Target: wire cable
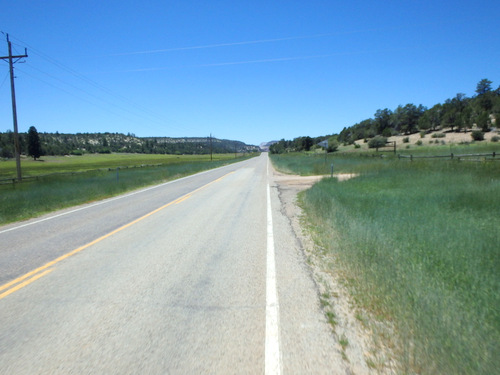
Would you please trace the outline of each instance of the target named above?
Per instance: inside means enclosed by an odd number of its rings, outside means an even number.
[[[121,95],[116,93],[75,70],[67,66],[37,49],[22,41],[18,38],[11,36],[11,38],[16,40],[29,48],[31,53],[33,53],[60,69],[64,71],[104,93],[128,105],[129,108],[122,107],[118,104],[114,104],[87,91],[41,70],[42,69],[36,68],[31,64],[27,64],[32,68],[77,90],[85,93],[88,95],[115,107],[121,110],[132,114],[138,117],[145,119],[145,117],[130,110],[130,107],[136,108],[139,111],[149,116],[148,121],[157,123],[157,124],[178,130],[194,130],[198,131],[200,129],[194,129],[178,123],[170,119],[164,119],[166,118],[145,107],[140,105]],[[46,81],[32,75],[30,76],[57,89],[59,89],[71,95],[88,103],[93,103],[88,100],[86,100]],[[99,105],[100,108],[109,110]],[[29,75],[25,70],[21,70],[25,73]],[[17,46],[21,45],[16,43]]]

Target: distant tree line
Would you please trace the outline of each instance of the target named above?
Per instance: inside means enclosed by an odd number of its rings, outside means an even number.
[[[197,154],[245,152],[259,152],[258,146],[247,145],[243,142],[213,138],[176,138],[156,137],[140,138],[132,134],[108,133],[79,133],[75,134],[49,133],[38,133],[33,125],[28,132],[19,134],[19,140],[21,153],[36,158],[45,155],[81,155],[85,153],[120,153],[118,152],[153,154]],[[0,133],[0,157],[7,158],[14,158],[14,133],[8,129],[5,133]]]
[[[326,139],[331,140],[335,139],[338,143],[351,144],[358,140],[368,140],[378,136],[382,139],[393,135],[406,134],[411,134],[421,131],[434,131],[445,128],[449,128],[453,131],[467,131],[475,127],[484,132],[489,131],[493,124],[500,124],[500,85],[496,90],[492,90],[492,81],[483,79],[478,82],[474,97],[468,97],[462,93],[458,93],[455,97],[448,99],[443,103],[439,103],[430,108],[410,103],[405,105],[400,105],[394,110],[386,109],[379,109],[375,112],[374,117],[362,121],[349,127],[346,127],[337,135],[312,138],[308,137],[300,137],[290,141],[281,140],[270,147],[270,153],[279,153],[293,151],[308,151],[312,146],[304,142],[303,138],[311,138],[313,146]]]
[[[336,134],[331,136],[309,137],[310,136],[298,137],[292,140],[287,140],[283,139],[271,145],[269,149],[271,153],[278,154],[288,152],[294,152],[309,151],[314,148],[317,148],[319,143],[328,140],[328,145],[327,149],[329,153],[330,152],[336,151],[339,145]]]

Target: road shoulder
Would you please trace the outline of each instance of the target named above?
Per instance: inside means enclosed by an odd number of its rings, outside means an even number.
[[[374,340],[370,329],[358,318],[363,315],[353,304],[350,295],[343,285],[341,275],[333,274],[323,266],[327,262],[336,262],[332,256],[324,253],[314,242],[305,228],[304,214],[297,201],[297,194],[320,180],[324,176],[300,176],[286,175],[273,170],[274,187],[280,204],[278,217],[290,237],[286,242],[288,246],[282,246],[277,256],[279,292],[282,322],[282,339],[285,343],[288,339],[285,330],[292,328],[297,332],[296,340],[316,348],[317,361],[326,365],[320,368],[308,368],[315,373],[364,374],[393,374],[390,356]],[[292,310],[302,322],[299,326],[296,322],[290,323],[286,320],[295,319],[289,315]],[[285,348],[283,349],[284,363],[287,355]],[[292,368],[301,368],[301,364],[296,363]],[[315,319],[318,321],[303,323],[308,319]],[[340,176],[339,179],[349,178],[353,176]],[[322,333],[311,331],[318,328]],[[295,356],[295,361],[301,360]]]

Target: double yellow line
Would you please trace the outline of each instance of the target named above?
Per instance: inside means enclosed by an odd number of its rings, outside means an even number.
[[[178,204],[190,198],[194,194],[198,192],[212,184],[221,180],[234,172],[231,172],[197,189],[148,213],[141,217],[116,229],[111,232],[96,239],[53,260],[1,286],[0,287],[0,299],[1,299],[28,285],[51,272],[54,269],[49,267],[51,267],[65,259],[70,257],[85,249],[102,241],[125,229],[170,206],[176,204]]]

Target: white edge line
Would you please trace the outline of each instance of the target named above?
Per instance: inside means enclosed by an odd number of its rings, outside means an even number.
[[[281,373],[281,362],[279,338],[279,307],[276,280],[275,255],[273,229],[271,201],[269,179],[267,185],[267,256],[266,279],[266,324],[265,347],[265,375],[275,375]],[[267,169],[267,173],[269,178],[269,160],[268,158]]]
[[[117,200],[129,197],[134,195],[139,194],[170,184],[214,171],[220,169],[229,167],[238,163],[232,163],[234,164],[227,165],[213,169],[211,169],[188,176],[187,176],[150,187],[146,188],[130,193],[111,198],[105,199],[96,203],[69,211],[52,216],[42,219],[27,223],[7,229],[0,231],[0,235],[1,234],[19,229],[53,219],[87,209],[104,204]],[[248,161],[246,160],[241,162]]]

